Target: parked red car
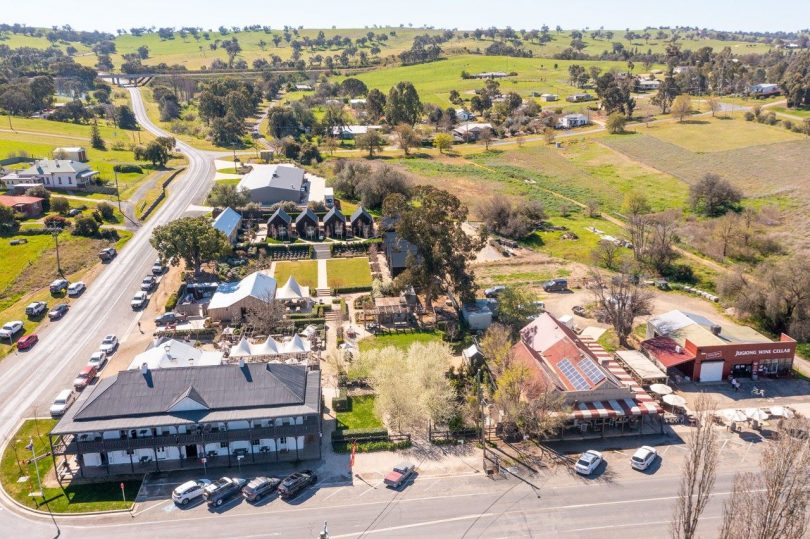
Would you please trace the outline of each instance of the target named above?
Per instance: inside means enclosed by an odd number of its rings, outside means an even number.
[[[18,350],[26,350],[32,348],[38,341],[38,336],[35,334],[30,334],[22,337],[18,340],[17,345]]]
[[[83,368],[80,372],[75,379],[73,384],[74,388],[78,391],[82,391],[96,378],[97,374],[97,370],[94,366],[88,365]]]

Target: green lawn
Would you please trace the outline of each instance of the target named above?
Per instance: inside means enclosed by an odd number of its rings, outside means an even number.
[[[38,456],[50,451],[47,434],[58,422],[49,418],[48,419],[26,420],[16,434],[12,436],[0,463],[0,477],[4,490],[18,502],[28,507],[45,509],[42,498],[31,498],[28,493],[38,490],[35,466],[39,469],[40,478],[44,481],[48,475],[53,476],[53,459],[49,457],[42,458],[36,463],[27,463],[33,453],[26,449],[29,439],[33,439],[36,452]],[[130,509],[140,487],[141,481],[125,481],[125,492],[128,501],[124,502],[118,482],[86,484],[52,488],[48,487],[43,488],[43,493],[51,511],[55,513],[75,513],[123,509]],[[25,482],[17,482],[21,476],[28,476]]]
[[[372,279],[368,257],[358,257],[356,258],[333,259],[327,260],[328,288],[349,288],[371,286]]]
[[[589,218],[581,213],[573,213],[568,217],[557,216],[550,219],[551,224],[558,226],[565,226],[570,231],[575,233],[579,238],[574,240],[562,239],[563,231],[538,231],[533,233],[523,244],[528,247],[541,251],[555,257],[586,264],[592,264],[590,254],[596,247],[601,238],[586,227],[594,227],[610,235],[620,237],[624,235],[623,230],[618,226],[603,219]],[[631,250],[622,250],[626,255],[631,256]]]
[[[337,425],[337,429],[364,429],[368,428],[383,427],[382,423],[375,413],[375,395],[348,397],[349,407],[349,412],[340,412],[336,413]]]
[[[310,287],[312,292],[317,288],[318,282],[318,274],[317,261],[313,260],[306,260],[302,261],[285,261],[277,262],[274,276],[279,286],[283,286],[287,281],[290,275],[294,276],[296,280],[300,285]]]
[[[773,107],[769,107],[766,111],[771,111],[775,112],[803,118],[810,118],[810,108],[789,108],[781,106],[777,106]]]
[[[417,332],[413,333],[405,333],[385,335],[381,335],[364,339],[359,341],[359,348],[360,352],[388,347],[392,346],[401,350],[407,350],[411,344],[416,343],[441,342],[442,338],[441,333],[437,332]]]

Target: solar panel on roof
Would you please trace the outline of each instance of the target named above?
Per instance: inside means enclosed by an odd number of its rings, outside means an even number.
[[[591,382],[591,383],[595,385],[602,381],[605,377],[605,375],[590,358],[583,358],[577,363],[580,369]]]
[[[563,375],[567,378],[575,390],[586,390],[590,389],[590,385],[574,367],[568,359],[563,359],[558,364],[558,366]]]

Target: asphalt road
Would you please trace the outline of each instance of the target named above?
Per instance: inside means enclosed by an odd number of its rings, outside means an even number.
[[[106,334],[113,333],[124,339],[135,328],[139,314],[131,310],[130,301],[142,278],[148,273],[157,255],[148,241],[155,226],[166,223],[181,216],[190,203],[200,200],[205,194],[215,173],[212,160],[207,154],[179,141],[177,148],[187,156],[189,162],[186,171],[172,185],[168,199],[147,222],[140,227],[118,255],[91,284],[80,299],[72,303],[70,312],[61,320],[43,327],[39,333],[40,341],[31,351],[11,355],[0,361],[0,440],[6,441],[22,418],[37,415],[47,415],[47,409],[59,390],[70,387],[73,379]],[[0,511],[0,535],[7,537],[27,537],[32,530],[15,520],[10,522],[8,511]],[[130,89],[134,112],[139,122],[145,129],[158,135],[167,135],[148,120],[138,89]],[[17,529],[22,532],[18,535],[6,535],[7,531]]]

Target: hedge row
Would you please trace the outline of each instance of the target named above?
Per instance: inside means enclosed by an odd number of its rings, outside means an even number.
[[[388,430],[383,427],[379,427],[375,428],[353,429],[337,430],[333,431],[331,436],[333,441],[337,441],[346,440],[351,441],[360,438],[378,436],[388,437]]]
[[[408,440],[398,442],[384,441],[362,442],[358,442],[357,447],[357,452],[362,453],[381,451],[392,451],[406,449],[412,447],[412,442]],[[351,453],[352,449],[352,442],[333,442],[333,450],[337,453]]]
[[[155,332],[155,336],[160,337],[164,336],[177,337],[198,337],[207,336],[214,337],[217,332],[216,328],[202,328],[200,329],[170,330],[160,330]]]
[[[186,283],[182,283],[176,292],[170,295],[166,303],[165,308],[165,312],[171,311],[175,308],[178,301],[180,297],[182,297],[185,292]]]
[[[298,319],[292,320],[295,328],[300,328],[305,327],[309,325],[324,325],[326,321],[324,318],[310,317],[312,318],[308,318]]]
[[[334,291],[335,294],[347,294],[361,292],[367,292],[372,290],[372,287],[370,285],[366,286],[346,287],[335,288]]]

